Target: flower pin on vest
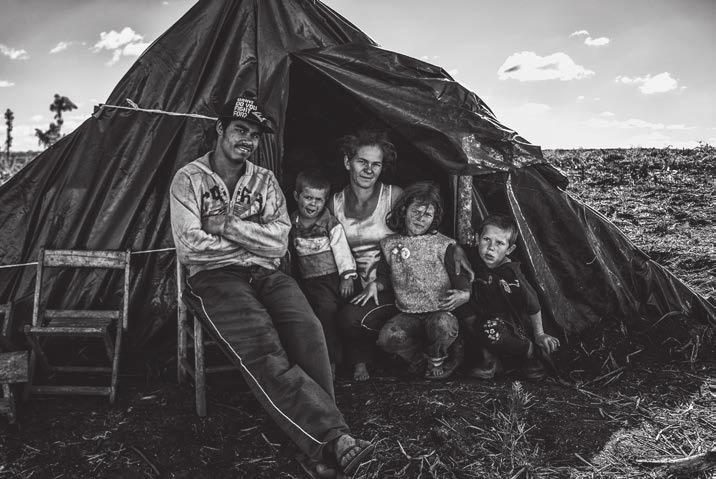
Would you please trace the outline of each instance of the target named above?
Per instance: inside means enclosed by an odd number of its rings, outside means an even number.
[[[397,256],[398,256],[403,260],[407,260],[410,256],[410,252],[408,248],[404,247],[402,243],[398,243],[398,245],[391,250],[391,254]]]

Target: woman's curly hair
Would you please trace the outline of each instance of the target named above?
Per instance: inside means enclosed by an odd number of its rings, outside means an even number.
[[[339,150],[341,154],[350,159],[354,158],[359,148],[365,146],[376,146],[381,150],[383,158],[383,171],[390,172],[394,171],[397,158],[397,151],[394,145],[390,140],[386,132],[381,130],[369,130],[360,130],[352,134],[341,137],[338,141]]]
[[[386,217],[386,224],[392,230],[402,235],[408,235],[406,221],[407,209],[412,203],[416,203],[420,205],[433,205],[435,210],[433,221],[427,231],[427,233],[433,234],[437,232],[443,218],[444,212],[443,203],[438,185],[433,182],[417,182],[405,188],[402,195]]]

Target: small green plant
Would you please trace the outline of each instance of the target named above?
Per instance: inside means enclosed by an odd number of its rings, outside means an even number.
[[[521,382],[515,381],[511,385],[506,412],[496,411],[494,433],[501,450],[497,457],[497,469],[511,474],[519,469],[532,467],[539,456],[539,448],[531,443],[526,434],[533,428],[527,425],[526,416],[527,412],[533,404],[533,396],[525,390]]]

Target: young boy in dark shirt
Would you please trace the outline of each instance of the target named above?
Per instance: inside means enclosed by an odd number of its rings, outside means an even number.
[[[478,257],[472,262],[475,275],[471,305],[476,314],[466,319],[468,328],[476,338],[483,354],[483,363],[469,372],[470,376],[485,379],[492,378],[503,370],[503,360],[509,358],[521,361],[526,376],[530,379],[542,379],[545,375],[544,369],[537,357],[537,348],[547,357],[559,347],[559,339],[544,333],[540,305],[536,294],[522,272],[518,262],[511,261],[508,255],[516,248],[517,226],[511,218],[501,215],[489,215],[482,224],[478,244]]]

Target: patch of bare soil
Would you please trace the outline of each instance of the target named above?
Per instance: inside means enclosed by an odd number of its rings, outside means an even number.
[[[668,334],[657,335],[649,331],[627,336],[617,328],[605,327],[600,337],[570,345],[559,356],[566,381],[525,382],[516,371],[494,381],[469,380],[460,372],[448,381],[430,382],[397,374],[390,363],[366,384],[339,378],[336,387],[337,401],[357,436],[378,441],[375,453],[362,465],[355,477],[374,478],[602,478],[716,477],[716,358],[712,327],[703,326],[694,334],[683,318],[669,317],[662,322]],[[294,457],[296,451],[269,420],[236,375],[214,378],[209,389],[209,417],[202,419],[195,416],[192,387],[176,385],[171,361],[151,364],[146,373],[129,351],[124,370],[136,373],[121,377],[118,402],[110,407],[104,399],[79,397],[34,398],[21,406],[19,426],[10,426],[0,417],[0,478],[305,478]],[[602,212],[626,232],[635,243],[706,297],[714,298],[715,159],[713,147],[690,150],[570,150],[547,152],[548,159],[565,170],[573,183],[568,190]]]

